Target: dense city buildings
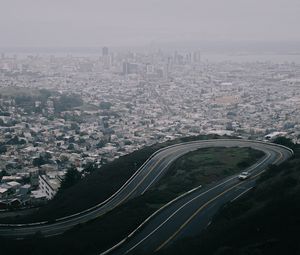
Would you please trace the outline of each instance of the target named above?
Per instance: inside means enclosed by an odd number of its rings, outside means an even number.
[[[296,142],[300,140],[300,64],[295,62],[261,61],[214,61],[207,57],[201,55],[199,50],[186,51],[180,50],[172,52],[159,50],[137,51],[114,51],[104,46],[99,54],[88,56],[30,55],[22,56],[2,54],[0,61],[0,174],[0,208],[6,208],[38,205],[55,196],[68,169],[74,168],[84,176],[88,174],[90,164],[102,165],[142,147],[178,137],[212,133],[221,134],[228,134],[251,139],[270,139],[279,135],[284,135]]]

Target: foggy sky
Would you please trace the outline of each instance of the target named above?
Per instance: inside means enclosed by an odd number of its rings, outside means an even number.
[[[204,41],[300,41],[299,27],[300,21],[300,0],[294,0],[0,0],[0,47],[11,46],[95,46],[103,45],[114,46],[147,44],[153,42]]]

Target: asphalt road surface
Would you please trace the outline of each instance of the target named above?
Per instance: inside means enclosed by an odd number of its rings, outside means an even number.
[[[189,152],[200,148],[217,147],[250,147],[265,152],[266,156],[259,162],[250,167],[252,174],[252,178],[242,182],[238,181],[237,176],[232,176],[227,178],[222,181],[204,189],[198,189],[174,201],[151,217],[143,226],[109,251],[116,254],[123,254],[138,250],[147,251],[154,251],[164,248],[177,238],[190,234],[202,227],[206,227],[211,217],[218,209],[222,205],[240,195],[248,189],[254,186],[254,182],[255,176],[260,174],[270,164],[279,164],[292,156],[292,151],[282,146],[278,146],[274,144],[243,140],[228,139],[230,140],[217,139],[215,140],[204,140],[178,144],[161,149],[152,155],[120,189],[108,199],[94,207],[79,213],[50,222],[43,222],[28,224],[0,224],[0,235],[13,238],[25,238],[39,232],[45,236],[49,236],[58,235],[75,226],[78,224],[87,222],[100,216],[115,208],[119,205],[134,197],[141,195],[163,176],[167,170],[169,165],[179,157]],[[202,217],[208,220],[198,220]]]
[[[287,148],[268,143],[257,143],[252,141],[236,140],[217,140],[213,142],[204,142],[199,148],[214,146],[231,147],[235,146],[244,147],[250,147],[265,152],[265,156],[261,160],[245,170],[251,172],[251,177],[245,181],[240,181],[237,174],[226,178],[221,181],[208,186],[202,189],[201,188],[195,189],[176,199],[152,215],[137,229],[126,238],[116,245],[107,251],[101,254],[129,254],[138,252],[140,254],[150,254],[166,247],[176,240],[183,237],[192,236],[199,233],[210,225],[212,217],[219,210],[221,206],[230,201],[237,199],[255,186],[255,179],[271,164],[279,164],[292,156],[293,152]]]

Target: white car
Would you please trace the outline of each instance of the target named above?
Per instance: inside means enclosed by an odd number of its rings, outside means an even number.
[[[238,174],[238,178],[241,180],[244,180],[250,177],[250,173],[248,172],[242,172],[239,176]]]

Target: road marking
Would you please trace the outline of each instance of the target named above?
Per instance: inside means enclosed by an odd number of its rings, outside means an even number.
[[[211,225],[212,221],[209,221],[207,225],[206,224],[206,228],[207,228]]]
[[[207,202],[195,211],[180,227],[165,241],[155,250],[155,252],[159,251],[161,249],[166,246],[169,242],[177,236],[179,232],[189,224],[195,217],[201,211],[208,205],[217,199],[221,196],[240,185],[242,185],[242,183],[239,183],[224,191]]]
[[[251,187],[247,189],[240,194],[238,196],[231,200],[231,202],[233,202],[249,191],[254,187]]]
[[[138,182],[138,183],[133,189],[125,198],[120,201],[114,206],[117,206],[124,202],[133,192],[137,190],[137,189],[141,184],[150,174],[158,164],[169,156],[178,151],[184,149],[189,149],[188,145],[187,147],[183,146],[178,148],[174,147],[176,151],[172,151],[173,148],[170,149],[172,150],[168,153],[166,155],[164,158],[162,158],[155,163],[143,178],[142,180]],[[144,194],[145,192],[152,184],[160,175],[166,168],[171,162],[174,162],[174,160],[167,164],[167,166],[162,169],[151,182],[141,194]],[[196,144],[197,143],[193,144],[197,148],[192,147],[194,151],[196,149],[204,143]],[[181,156],[189,152],[188,150],[187,152],[181,153],[176,159]],[[208,142],[205,144],[214,143],[215,143],[215,141],[211,141],[213,142]]]
[[[143,195],[147,190],[155,181],[169,165],[177,159],[182,156],[192,151],[194,151],[198,149],[204,149],[207,147],[198,147],[203,144],[195,144],[197,145],[194,149],[193,147],[186,152],[184,152],[180,154],[173,160],[168,162],[168,163],[155,177],[145,189],[145,190],[141,192],[141,195]],[[249,167],[248,170],[249,171],[253,170],[252,169],[257,167],[259,162],[256,162],[256,163]],[[270,155],[270,153],[264,151],[265,154]],[[260,148],[256,147],[253,148],[256,149],[261,150]]]
[[[128,250],[124,253],[126,254],[131,251],[143,242],[152,235],[167,222],[176,214],[182,209],[186,206],[191,203],[195,200],[204,195],[212,190],[216,189],[217,187],[221,186],[230,181],[237,178],[237,177],[235,174],[234,176],[221,183],[217,185],[198,195],[185,203],[181,206],[175,211],[164,221],[156,228],[145,237]],[[265,153],[267,154],[265,158],[255,167],[257,167],[264,163],[265,161],[269,159],[271,155],[270,153]],[[238,183],[239,185],[242,183]]]
[[[151,236],[153,234],[167,222],[178,212],[187,205],[195,200],[209,192],[214,189],[236,178],[236,176],[233,177],[227,180],[226,181],[219,184],[202,193],[188,201],[181,206],[175,211],[165,220],[156,228],[145,237],[128,250],[124,253],[126,254],[135,248],[145,240]]]
[[[217,196],[207,202],[198,209],[190,218],[181,225],[178,230],[174,232],[172,236],[171,236],[156,249],[155,252],[158,251],[167,245],[171,240],[175,238],[178,234],[195,216],[209,204],[224,194],[236,187],[242,184],[243,183],[239,183],[221,193]],[[262,171],[251,178],[252,179],[253,179],[263,173],[266,170],[264,170]],[[247,192],[249,189],[240,194],[240,196]],[[282,154],[280,150],[279,152],[281,156],[280,157],[281,160]],[[262,164],[265,160],[264,159],[258,166]],[[271,154],[269,154],[267,158],[269,158]]]
[[[151,173],[152,173],[156,166],[162,161],[169,156],[174,153],[174,151],[172,151],[168,153],[167,152],[166,156],[158,160],[151,168],[146,174],[137,184],[125,197],[126,198],[124,198],[115,205],[115,207],[119,205],[125,201],[130,195],[136,191],[141,184],[150,174]],[[176,147],[175,149],[175,154],[179,149],[183,149],[181,148],[177,149]],[[144,191],[145,193],[145,190]]]
[[[281,159],[282,157],[283,159],[283,153],[280,151],[279,150],[280,156],[274,163],[275,164],[277,164]]]
[[[150,183],[141,193],[142,196],[148,189],[156,180],[164,171],[165,169],[169,167],[169,165],[179,158],[180,157],[188,153],[190,151],[186,152],[185,152],[178,155],[179,156],[174,159],[168,162],[166,166],[156,175]]]
[[[259,149],[265,152],[266,147],[269,151],[272,147],[274,152],[274,146],[280,147],[279,146],[287,150],[293,155],[293,151],[286,147],[279,145],[256,141],[237,139],[219,139],[217,140],[205,140],[189,142],[178,144],[173,145],[160,149],[152,154],[136,172],[125,182],[121,188],[110,197],[96,206],[92,207],[81,212],[58,219],[57,219],[55,223],[49,224],[49,222],[40,222],[32,224],[18,224],[17,226],[13,224],[0,224],[0,226],[19,227],[28,227],[28,225],[35,225],[31,228],[37,229],[35,226],[39,226],[44,225],[42,224],[48,224],[47,226],[55,227],[55,225],[61,225],[75,221],[81,218],[83,219],[89,216],[86,220],[81,221],[85,222],[91,219],[100,214],[103,214],[112,209],[116,207],[116,205],[109,205],[109,202],[113,202],[113,198],[114,199],[131,183],[135,182],[138,176],[146,174],[142,170],[146,167],[148,162],[150,162],[148,166],[150,170],[139,183],[137,180],[139,186],[142,181],[146,179],[153,170],[164,158],[160,159],[151,167],[153,162],[149,161],[162,152],[166,151],[166,157],[173,153],[174,147],[178,152],[178,149],[193,148],[206,148],[207,146],[202,147],[203,144],[210,145],[213,147],[220,147],[218,146],[231,147],[235,146],[244,147],[249,147],[244,145],[244,143],[257,144],[262,144],[262,148]],[[275,162],[280,162],[285,155],[280,151],[275,151],[278,152],[282,155]],[[129,196],[138,188],[136,186]],[[129,197],[127,195],[121,202],[121,203]],[[225,145],[228,141],[231,145]],[[171,152],[168,155],[168,150]],[[106,204],[109,207],[105,208]],[[252,145],[251,147],[257,147]],[[285,157],[289,159],[289,156]]]

